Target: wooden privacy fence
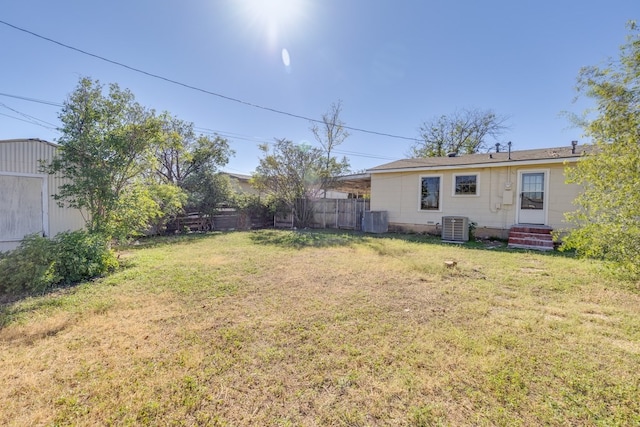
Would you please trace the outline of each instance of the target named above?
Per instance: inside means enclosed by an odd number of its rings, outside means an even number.
[[[361,199],[316,199],[312,200],[305,200],[304,203],[311,203],[311,218],[308,225],[313,228],[323,228],[340,229],[361,230],[362,226],[362,219],[364,211],[369,210],[370,205],[369,200]],[[274,226],[277,228],[291,228],[294,226],[293,213],[288,214],[277,215],[274,220]]]
[[[216,230],[220,231],[231,230],[244,230],[268,227],[270,224],[269,219],[259,215],[251,215],[237,211],[231,208],[220,209],[216,215],[206,215],[198,213],[194,213],[177,217],[168,223],[166,227],[166,233],[173,233],[177,232],[190,231],[194,232],[199,231],[203,232]]]
[[[306,227],[317,228],[362,230],[362,221],[364,212],[369,210],[370,206],[369,200],[361,199],[314,199],[312,200],[300,200],[297,204],[299,209],[309,210],[309,218]],[[193,213],[177,217],[168,223],[166,229],[167,233],[190,231],[237,230],[261,228],[270,226],[269,219],[259,215],[248,215],[231,208],[219,209],[216,215],[206,215],[199,213]],[[275,215],[273,226],[277,228],[292,228],[296,226],[295,215],[291,213]]]

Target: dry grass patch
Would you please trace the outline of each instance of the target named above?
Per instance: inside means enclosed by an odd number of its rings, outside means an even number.
[[[211,235],[128,248],[128,268],[96,283],[4,306],[0,334],[0,424],[13,425],[347,425],[628,425],[640,422],[639,319],[640,297],[632,286],[600,277],[591,263],[543,254],[486,251],[392,238],[378,238],[332,233],[263,231]],[[445,268],[445,260],[456,260],[456,268]]]

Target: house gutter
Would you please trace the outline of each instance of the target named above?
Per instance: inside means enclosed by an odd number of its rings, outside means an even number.
[[[568,162],[576,162],[580,160],[580,157],[568,157],[549,159],[527,160],[517,161],[519,160],[509,160],[498,163],[474,163],[455,165],[444,165],[424,166],[407,168],[379,169],[371,169],[367,170],[367,173],[373,174],[407,172],[418,172],[440,170],[456,170],[474,168],[495,168],[517,166],[529,166],[545,164],[560,164]]]

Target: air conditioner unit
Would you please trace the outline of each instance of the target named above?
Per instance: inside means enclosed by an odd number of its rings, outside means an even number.
[[[442,217],[442,240],[456,242],[465,242],[469,240],[469,225],[468,217],[452,216]]]

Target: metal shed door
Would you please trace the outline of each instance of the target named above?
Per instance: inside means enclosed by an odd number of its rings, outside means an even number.
[[[19,241],[26,235],[33,233],[43,233],[43,201],[42,194],[43,178],[5,175],[0,175],[0,241]]]

